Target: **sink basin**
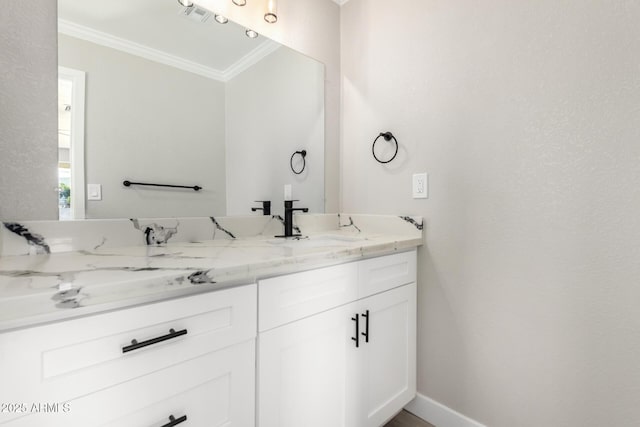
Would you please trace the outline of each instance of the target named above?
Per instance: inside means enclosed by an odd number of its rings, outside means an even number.
[[[280,238],[268,240],[268,243],[275,246],[283,246],[297,248],[310,248],[319,247],[342,246],[349,246],[351,243],[364,241],[366,239],[359,236],[337,235],[319,235],[315,236],[298,238]]]

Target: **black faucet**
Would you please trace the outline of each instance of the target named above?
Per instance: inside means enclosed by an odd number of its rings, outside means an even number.
[[[257,203],[262,203],[262,208],[252,207],[250,211],[255,212],[259,210],[263,211],[263,215],[271,215],[271,201],[254,201]]]
[[[297,237],[302,236],[299,234],[293,234],[293,212],[296,211],[308,212],[308,208],[293,208],[293,202],[298,201],[299,200],[285,200],[284,203],[285,210],[284,211],[284,235],[274,236],[277,237]]]

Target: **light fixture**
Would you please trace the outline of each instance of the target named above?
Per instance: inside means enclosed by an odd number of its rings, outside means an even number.
[[[276,23],[278,19],[277,14],[277,0],[267,0],[267,8],[266,12],[264,16],[264,20],[269,23]]]
[[[217,22],[221,24],[225,24],[228,23],[228,19],[225,17],[221,15],[217,14],[215,14],[214,18]]]
[[[245,32],[246,36],[250,38],[256,38],[258,37],[258,33],[255,31],[247,28]]]
[[[194,6],[194,5],[193,1],[189,0],[178,0],[178,3],[183,6],[189,8]]]
[[[246,4],[246,0],[232,0],[235,5],[240,6],[245,6]]]

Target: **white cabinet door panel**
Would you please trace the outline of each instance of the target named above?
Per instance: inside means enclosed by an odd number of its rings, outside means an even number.
[[[179,426],[249,427],[254,425],[255,377],[255,340],[243,343],[178,364],[162,370],[77,399],[69,402],[68,412],[32,414],[9,423],[7,427],[31,427],[35,426],[64,427],[108,426],[113,427],[158,427],[169,423],[169,416],[173,415],[177,419],[185,415],[188,420]]]
[[[416,391],[416,284],[412,283],[359,301],[361,314],[369,314],[368,342],[362,344],[362,350],[359,354],[359,382],[361,387],[358,404],[362,418],[357,426],[376,427],[382,425],[411,400],[415,397]],[[361,327],[366,334],[366,322],[361,322]]]
[[[259,334],[258,395],[258,423],[260,427],[355,427],[353,403],[356,399],[353,379],[355,366],[356,348],[351,338],[355,333],[355,323],[351,319],[358,307],[353,303]]]
[[[257,310],[256,284],[146,305],[17,331],[0,334],[0,377],[8,387],[0,387],[0,401],[67,401],[164,368],[175,364],[255,337]],[[141,342],[170,334],[170,329],[189,333],[129,352],[123,352],[123,347],[130,345],[133,339]],[[0,422],[6,418],[0,413]]]

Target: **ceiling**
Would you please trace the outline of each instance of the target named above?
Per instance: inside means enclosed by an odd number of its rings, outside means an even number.
[[[61,22],[70,23],[84,27],[141,45],[223,72],[262,45],[267,40],[263,37],[252,39],[245,36],[243,28],[232,22],[222,25],[216,22],[212,16],[204,23],[194,21],[183,15],[184,8],[175,0],[58,0],[58,11]]]

